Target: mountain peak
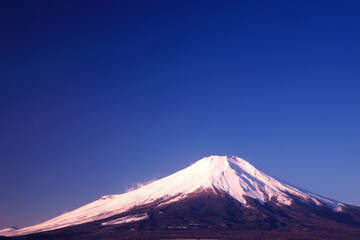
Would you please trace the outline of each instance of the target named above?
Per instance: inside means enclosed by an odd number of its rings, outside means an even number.
[[[201,167],[202,170],[205,171],[215,170],[215,172],[220,170],[224,170],[228,168],[229,167],[233,166],[233,164],[237,165],[245,171],[253,171],[254,167],[249,163],[243,159],[236,156],[226,156],[212,155],[210,156],[209,156],[199,160],[189,167],[189,168],[194,167]]]
[[[228,156],[214,155],[210,155],[210,156],[202,158],[203,159],[201,159],[197,161],[203,161],[201,160],[208,161],[237,161],[242,162],[242,161],[246,162],[245,160],[236,156]]]
[[[256,173],[261,174],[255,167],[245,160],[236,156],[225,156],[211,155],[200,160],[193,164],[189,169],[193,167],[195,168],[199,168],[203,171],[207,171],[212,176],[212,180],[216,180],[216,178],[223,177],[225,172],[232,170],[237,174],[241,174],[241,172],[245,172],[252,175],[256,175]]]
[[[262,203],[275,199],[278,204],[290,205],[294,196],[306,201],[313,203],[319,206],[328,206],[336,211],[340,211],[343,204],[334,200],[319,196],[308,191],[300,190],[297,188],[281,182],[271,177],[265,173],[255,168],[255,167],[245,160],[236,156],[223,156],[211,155],[196,162],[189,167],[179,172],[186,172],[187,177],[192,178],[189,176],[203,176],[197,182],[204,188],[211,188],[225,192],[246,206],[246,197],[250,197],[257,200]]]

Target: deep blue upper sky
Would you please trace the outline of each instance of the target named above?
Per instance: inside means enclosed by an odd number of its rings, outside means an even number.
[[[270,175],[314,192],[351,204],[360,205],[360,28],[359,1],[98,1],[8,1],[0,2],[0,214],[0,228],[13,225],[21,227],[43,221],[97,199],[103,195],[122,193],[137,183],[160,178],[186,167],[192,162],[209,155],[238,155]]]

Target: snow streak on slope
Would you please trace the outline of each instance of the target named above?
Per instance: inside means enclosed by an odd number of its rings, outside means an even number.
[[[131,215],[120,218],[106,222],[103,222],[102,225],[110,225],[123,224],[136,221],[140,221],[143,220],[148,219],[148,217],[147,213],[142,213],[144,214]]]
[[[153,202],[161,198],[166,200],[164,204],[176,201],[199,189],[212,189],[226,192],[247,207],[245,196],[257,199],[261,202],[265,202],[275,198],[279,204],[291,205],[291,197],[288,193],[296,196],[307,202],[313,203],[322,206],[328,206],[336,211],[340,211],[343,204],[339,202],[318,196],[309,192],[300,191],[299,189],[280,182],[260,171],[244,160],[238,157],[218,156],[210,156],[200,160],[188,167],[174,174],[151,183],[133,191],[124,194],[104,196],[98,200],[72,211],[40,224],[16,230],[4,235],[22,235],[31,233],[51,230],[84,223],[106,218],[126,211],[136,206]]]

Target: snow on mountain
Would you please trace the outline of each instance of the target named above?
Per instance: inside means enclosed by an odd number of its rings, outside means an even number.
[[[296,196],[306,202],[313,203],[320,206],[326,206],[330,207],[335,211],[341,211],[343,204],[334,200],[322,197],[309,192],[303,191],[284,183],[280,182],[260,171],[244,160],[235,156],[231,157],[227,156],[209,156],[198,161],[188,167],[169,176],[153,182],[135,190],[122,194],[104,196],[93,202],[40,224],[0,234],[9,236],[22,235],[33,233],[52,230],[102,219],[124,212],[134,207],[153,202],[158,199],[163,198],[165,204],[176,201],[200,189],[211,189],[226,192],[245,206],[247,206],[245,196],[256,199],[262,203],[275,199],[278,204],[291,205],[291,195]]]
[[[101,223],[103,224],[101,225],[110,225],[123,224],[136,221],[140,221],[143,220],[148,219],[148,215],[146,213],[142,213],[144,214],[131,215],[120,218],[113,220]]]
[[[0,230],[0,235],[9,235],[14,231],[18,229],[17,227],[10,227]]]

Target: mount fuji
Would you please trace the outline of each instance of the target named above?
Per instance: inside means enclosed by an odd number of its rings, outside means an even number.
[[[0,231],[0,235],[13,239],[179,239],[195,238],[218,239],[316,239],[322,238],[331,239],[360,239],[360,207],[353,206],[306,191],[274,179],[242,159],[234,156],[209,156],[198,161],[186,168],[171,175],[129,192],[117,195],[108,195],[72,211],[36,225],[19,229],[12,227]]]

